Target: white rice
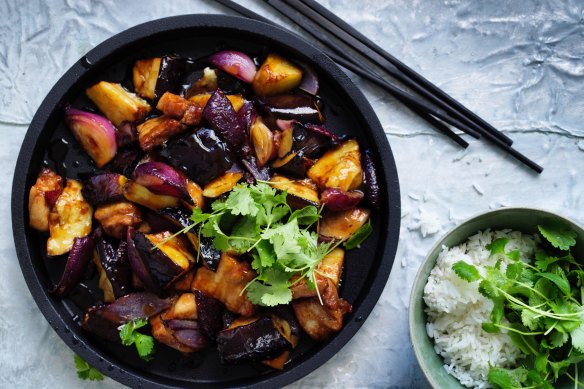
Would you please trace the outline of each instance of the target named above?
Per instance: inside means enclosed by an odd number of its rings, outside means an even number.
[[[494,240],[505,237],[510,240],[505,248],[506,252],[520,250],[522,260],[526,261],[533,257],[536,242],[532,236],[509,230],[495,231],[485,230],[469,238],[465,243],[449,249],[444,246],[424,288],[424,298],[427,308],[428,322],[426,326],[428,336],[434,339],[436,353],[443,357],[445,369],[465,386],[471,388],[488,388],[492,386],[486,381],[490,366],[509,368],[515,367],[522,354],[506,333],[489,334],[481,329],[482,322],[488,322],[493,303],[478,292],[478,282],[469,283],[459,278],[451,269],[452,265],[461,260],[476,266],[481,274],[485,274],[484,265],[494,265],[498,258],[502,258],[502,270],[506,269],[506,258],[500,255],[490,256],[490,251],[485,247]]]

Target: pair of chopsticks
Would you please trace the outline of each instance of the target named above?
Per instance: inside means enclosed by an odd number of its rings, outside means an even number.
[[[509,138],[419,74],[384,50],[341,19],[313,0],[265,0],[270,6],[302,28],[324,46],[323,51],[338,64],[378,85],[405,105],[436,129],[464,148],[468,147],[468,143],[448,127],[446,123],[477,139],[484,138],[536,172],[541,173],[544,169],[510,146],[514,142]],[[248,18],[275,25],[273,22],[230,0],[215,0],[220,4]],[[353,50],[387,74],[415,92],[414,94],[387,80],[368,66],[365,61],[358,62],[353,54],[348,52],[347,47]]]

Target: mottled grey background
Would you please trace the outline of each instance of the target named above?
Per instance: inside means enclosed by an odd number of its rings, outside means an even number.
[[[403,207],[400,245],[392,274],[378,305],[355,338],[329,362],[293,386],[298,387],[426,387],[408,340],[407,310],[410,287],[418,267],[429,247],[448,229],[474,213],[506,205],[541,207],[564,214],[584,224],[584,206],[582,172],[584,165],[584,3],[580,0],[505,1],[413,0],[327,1],[323,4],[512,137],[516,147],[546,168],[542,175],[536,176],[493,148],[475,140],[466,151],[462,151],[376,87],[352,76],[367,96],[383,124],[395,156],[399,172]],[[101,41],[134,25],[160,17],[190,13],[226,12],[211,1],[118,1],[0,0],[0,173],[0,326],[0,387],[72,387],[112,388],[121,386],[109,379],[96,385],[78,381],[73,364],[73,354],[48,326],[29,294],[17,262],[10,223],[10,190],[16,158],[29,122],[47,92],[69,66]],[[258,1],[239,1],[271,19],[289,25]]]

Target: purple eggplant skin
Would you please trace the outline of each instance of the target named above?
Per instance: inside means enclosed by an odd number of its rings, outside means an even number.
[[[254,179],[252,183],[255,183],[255,180],[269,181],[270,177],[271,177],[269,165],[265,165],[262,169],[258,167],[256,158],[251,155],[241,160],[241,163]]]
[[[231,326],[233,322],[237,317],[236,315],[228,310],[224,310],[224,311],[222,315],[222,329],[224,330]]]
[[[124,147],[131,145],[133,143],[137,142],[138,136],[137,130],[134,124],[129,122],[123,122],[117,129],[116,133],[115,133],[118,149]]]
[[[173,299],[162,299],[153,293],[143,292],[137,293],[133,293],[117,299],[111,304],[95,308],[90,308],[84,318],[82,325],[84,329],[105,339],[114,342],[119,342],[119,326],[132,320],[143,318],[149,318],[166,310],[172,305]]]
[[[164,93],[169,92],[176,93],[180,87],[186,65],[186,58],[176,57],[178,56],[164,55],[161,60],[159,71],[154,93],[154,100],[157,101]]]
[[[233,165],[233,160],[229,149],[226,143],[222,141],[212,129],[202,128],[196,132],[188,135],[177,138],[167,143],[161,151],[160,156],[164,158],[169,164],[182,171],[190,178],[202,187],[215,178],[219,177]]]
[[[59,283],[49,292],[55,296],[62,297],[68,295],[71,291],[83,278],[93,255],[93,251],[97,237],[102,232],[96,232],[84,237],[79,238],[75,238],[72,248],[69,253],[63,274]],[[101,231],[101,229],[97,229],[96,231]]]
[[[284,165],[277,168],[276,170],[282,173],[287,176],[294,178],[302,179],[306,177],[306,162],[303,151],[298,151],[295,156],[291,159]]]
[[[219,262],[221,257],[221,253],[213,247],[213,242],[212,238],[201,237],[199,244],[200,257],[203,261],[203,265],[209,269],[215,272],[217,270]]]
[[[341,141],[340,137],[333,133],[332,131],[321,125],[310,123],[308,123],[303,126],[307,129],[307,130],[324,136],[330,138],[333,144],[333,145],[337,145],[341,143]]]
[[[363,171],[363,187],[365,196],[368,201],[375,209],[379,209],[381,204],[380,195],[380,188],[375,165],[371,152],[368,150],[362,153],[361,160],[362,167]]]
[[[280,95],[265,97],[258,100],[258,106],[263,112],[279,119],[296,120],[302,123],[312,123],[321,124],[324,119],[315,100],[307,95],[297,95],[289,94],[287,95]]]
[[[215,341],[217,333],[223,329],[223,316],[224,306],[217,300],[205,294],[199,290],[195,289],[193,291],[195,297],[198,322],[201,329],[210,340]]]
[[[106,167],[107,170],[113,173],[117,173],[127,177],[131,176],[138,162],[143,158],[144,154],[142,150],[134,147],[119,150],[114,158]]]
[[[163,288],[165,287],[177,278],[180,274],[184,273],[184,269],[176,264],[169,258],[160,249],[156,248],[144,234],[140,232],[136,232],[134,235],[134,243],[137,251],[149,268],[153,279]]]
[[[315,96],[318,94],[319,86],[319,80],[315,70],[312,66],[307,64],[303,62],[298,62],[298,61],[294,63],[296,63],[302,70],[303,77],[299,86],[297,87],[301,90],[311,95]]]
[[[274,325],[270,317],[264,316],[258,320],[249,324],[230,329],[223,330],[219,332],[216,338],[220,355],[222,362],[229,364],[270,359],[279,355],[284,351],[291,348],[290,344],[277,329]]]
[[[277,316],[289,323],[292,335],[301,336],[302,331],[301,327],[291,306],[289,304],[285,305],[278,305],[270,309],[270,312],[274,313]]]
[[[128,262],[127,253],[127,244],[125,241],[119,242],[117,249],[113,240],[105,237],[97,243],[97,253],[107,277],[111,284],[115,298],[123,297],[131,292],[131,270]]]
[[[211,125],[222,139],[224,139],[231,149],[240,155],[245,152],[247,140],[245,128],[241,124],[237,114],[234,109],[231,103],[227,98],[221,89],[217,89],[210,97],[203,111],[203,116]]]
[[[361,202],[364,197],[364,193],[358,190],[354,190],[346,192],[337,188],[326,188],[321,194],[321,201],[329,210],[336,211],[342,211],[352,209],[356,207]]]
[[[158,293],[160,289],[159,285],[154,279],[148,266],[137,249],[134,242],[134,236],[135,234],[132,227],[129,227],[127,232],[126,247],[129,265],[132,271],[140,281],[147,292]]]
[[[241,125],[248,134],[249,130],[252,124],[256,119],[257,113],[254,107],[253,102],[249,101],[246,101],[237,113],[238,119]]]
[[[116,173],[105,173],[92,176],[86,180],[82,190],[83,197],[93,206],[97,206],[106,203],[120,201],[124,199],[123,191],[122,191],[125,180],[124,177]]]
[[[301,151],[304,156],[315,159],[321,156],[334,145],[332,138],[321,133],[313,130],[307,125],[303,125],[297,122],[293,122],[293,151]]]

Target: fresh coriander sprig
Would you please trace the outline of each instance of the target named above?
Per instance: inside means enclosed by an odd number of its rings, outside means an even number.
[[[143,318],[139,319],[133,320],[119,327],[119,335],[123,345],[130,346],[134,343],[139,356],[143,359],[147,361],[151,360],[154,349],[154,340],[152,336],[141,334],[136,330],[147,325],[147,320]]]
[[[91,366],[84,360],[76,354],[74,356],[74,361],[77,372],[78,378],[85,380],[91,380],[102,381],[104,378],[103,374],[96,369]]]
[[[491,322],[483,323],[482,328],[487,332],[507,331],[512,341],[527,357],[517,369],[490,368],[488,380],[499,388],[553,388],[552,383],[564,374],[579,386],[577,364],[584,360],[584,275],[584,271],[569,251],[576,243],[576,233],[564,224],[555,222],[537,226],[541,236],[552,248],[540,247],[536,250],[535,259],[532,264],[520,260],[520,253],[516,251],[505,252],[508,239],[504,238],[495,240],[487,247],[497,260],[495,266],[486,266],[484,274],[480,273],[476,267],[461,260],[452,266],[453,271],[462,279],[468,282],[477,282],[479,292],[494,303],[490,318]],[[508,258],[505,271],[501,270],[503,257]],[[574,377],[567,370],[574,367]],[[504,317],[508,323],[502,324]]]

